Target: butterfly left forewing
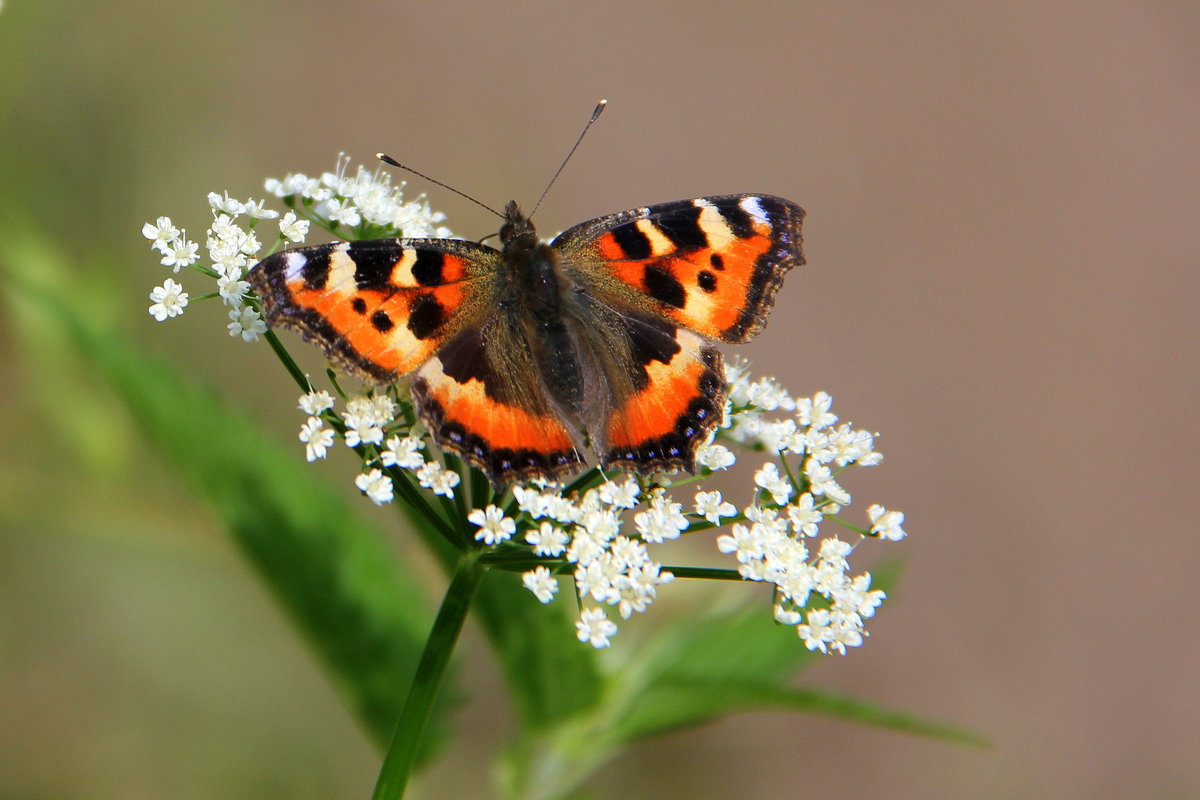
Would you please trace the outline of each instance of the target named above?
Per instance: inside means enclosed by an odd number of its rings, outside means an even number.
[[[767,195],[742,194],[701,198],[649,206],[604,217],[572,227],[553,240],[568,268],[575,270],[589,290],[605,296],[608,302],[632,304],[652,311],[712,339],[733,343],[746,342],[762,329],[786,272],[803,263],[801,225],[805,211],[790,201]]]
[[[282,251],[266,258],[250,271],[248,278],[263,304],[264,318],[270,326],[294,329],[306,340],[318,345],[338,368],[367,383],[378,385],[394,382],[426,361],[456,332],[471,321],[484,303],[488,275],[501,260],[497,250],[471,242],[451,239],[388,239],[327,244]]]

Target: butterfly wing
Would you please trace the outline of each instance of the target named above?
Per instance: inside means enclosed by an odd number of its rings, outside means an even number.
[[[339,369],[369,384],[384,385],[413,372],[411,392],[422,420],[437,442],[486,472],[496,485],[523,478],[555,476],[582,464],[577,433],[567,427],[547,395],[517,317],[498,313],[497,273],[503,263],[500,252],[477,243],[452,239],[390,239],[303,247],[274,254],[253,268],[248,277],[263,304],[264,317],[271,327],[288,327],[319,347]]]
[[[664,203],[610,215],[577,225],[560,234],[551,244],[561,252],[564,264],[574,270],[598,300],[643,308],[712,339],[733,343],[747,342],[762,329],[784,277],[791,268],[803,264],[801,225],[805,211],[790,201],[767,195],[740,194]]]
[[[564,422],[564,417],[546,391],[518,317],[496,314],[479,327],[469,327],[461,331],[413,375],[412,394],[423,422],[441,446],[458,453],[471,464],[485,471],[494,485],[538,477],[554,478],[576,470],[584,461],[580,434]]]
[[[609,343],[603,350],[627,354],[607,380],[611,390],[602,431],[588,430],[600,448],[602,464],[640,472],[676,468],[694,469],[696,451],[721,421],[727,393],[722,356],[709,340],[741,343],[760,332],[787,271],[804,263],[800,226],[805,212],[797,205],[777,197],[745,194],[711,197],[654,205],[603,217],[570,228],[554,240],[565,270],[579,290],[582,304],[594,303],[613,311],[624,326],[618,343]],[[633,380],[620,379],[627,372]]]
[[[625,313],[623,319],[629,344],[633,379],[631,384],[616,391],[603,424],[603,436],[592,436],[599,447],[602,464],[638,472],[669,471],[679,468],[694,470],[696,452],[721,421],[727,394],[723,361],[717,348],[697,334],[657,318],[636,313]]]
[[[252,269],[247,277],[263,304],[264,318],[269,326],[294,329],[307,341],[316,344],[339,369],[371,385],[386,385],[415,370],[486,307],[487,278],[501,263],[500,252],[477,243],[453,239],[386,239],[326,244],[283,251],[270,256]]]

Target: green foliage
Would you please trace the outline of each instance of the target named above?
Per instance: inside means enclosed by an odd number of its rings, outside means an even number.
[[[378,532],[332,488],[319,481],[292,452],[265,437],[256,424],[196,381],[135,349],[112,330],[100,328],[73,309],[70,288],[55,282],[68,274],[65,264],[42,240],[10,230],[0,243],[0,268],[23,302],[39,312],[43,325],[53,325],[93,369],[105,378],[136,421],[141,432],[176,468],[193,489],[209,502],[238,545],[327,665],[345,697],[376,741],[384,744],[391,734],[431,620],[426,601]]]

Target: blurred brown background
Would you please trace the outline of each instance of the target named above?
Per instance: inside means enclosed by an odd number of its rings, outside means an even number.
[[[53,233],[79,259],[80,280],[115,291],[127,329],[154,350],[198,372],[287,436],[294,436],[293,393],[267,352],[225,338],[215,305],[158,327],[147,314],[145,295],[164,275],[138,234],[142,222],[167,213],[200,237],[208,190],[261,198],[263,177],[329,169],[340,150],[363,162],[382,149],[492,204],[534,200],[598,97],[611,105],[538,214],[544,234],[613,210],[705,194],[762,190],[806,206],[809,266],[789,278],[767,332],[744,352],[798,393],[830,390],[841,416],[883,433],[884,465],[847,480],[859,503],[880,502],[907,512],[906,576],[861,651],[825,661],[804,680],[965,725],[995,740],[986,753],[805,716],[753,715],[650,744],[609,767],[594,784],[596,797],[1200,798],[1196,484],[1200,223],[1200,6],[1190,2],[912,3],[380,2],[100,3],[6,0],[0,15],[0,198]],[[139,441],[137,429],[89,379],[45,362],[3,326],[0,446],[0,798],[366,797],[377,759],[304,648],[207,513]],[[474,658],[466,674],[483,688],[458,717],[467,736],[424,780],[422,797],[487,795],[487,756],[504,738],[506,713],[488,659]],[[476,238],[495,229],[494,218],[436,188],[431,194],[458,234]],[[126,265],[120,274],[89,272],[99,253]]]

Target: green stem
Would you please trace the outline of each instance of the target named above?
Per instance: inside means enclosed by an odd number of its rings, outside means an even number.
[[[476,554],[470,551],[460,557],[425,646],[402,711],[378,777],[372,800],[399,800],[403,797],[439,687],[448,666],[474,594],[485,571]]]
[[[270,346],[302,391],[307,392],[311,391],[311,386],[307,377],[292,358],[273,331],[268,330],[264,335]]]
[[[670,565],[664,565],[661,570],[670,572],[679,578],[685,578],[740,581],[744,580],[737,570],[720,568],[708,568]]]

